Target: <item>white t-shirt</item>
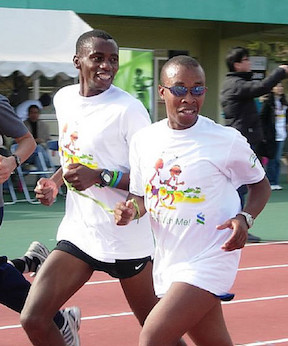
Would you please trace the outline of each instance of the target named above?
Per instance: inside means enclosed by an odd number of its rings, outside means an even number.
[[[163,296],[169,288],[172,282],[178,281],[188,283],[209,291],[217,295],[221,295],[227,293],[234,282],[240,257],[240,250],[229,252],[222,251],[221,247],[231,234],[231,229],[217,230],[216,226],[236,215],[241,209],[239,196],[236,189],[242,185],[259,182],[264,178],[265,173],[259,161],[243,136],[235,129],[222,126],[207,118],[200,115],[195,125],[185,130],[174,130],[168,127],[167,118],[138,132],[132,139],[130,150],[131,171],[130,176],[130,191],[134,194],[141,196],[145,195],[145,207],[149,213],[156,244],[156,249],[153,270],[155,290],[158,296]]]
[[[79,84],[62,88],[54,97],[54,103],[59,126],[59,149],[61,164],[64,170],[71,163],[81,163],[91,168],[105,168],[112,171],[117,170],[127,173],[130,169],[129,164],[129,145],[132,135],[138,130],[150,124],[149,115],[141,102],[122,90],[112,85],[108,90],[98,95],[90,97],[84,97],[79,95]],[[57,240],[68,240],[92,257],[104,261],[112,261],[116,259],[129,259],[145,257],[154,254],[154,244],[149,217],[145,218],[138,223],[134,221],[127,226],[116,226],[114,216],[108,213],[91,199],[81,196],[75,192],[68,190],[66,201],[66,210],[65,215],[58,229]],[[106,204],[109,208],[114,209],[116,203],[126,199],[128,192],[115,188],[106,187],[102,188],[93,186],[81,192]]]
[[[278,141],[285,141],[286,137],[287,137],[286,124],[286,114],[287,106],[282,104],[278,98],[275,98],[275,123],[276,135],[275,140]]]
[[[19,118],[23,121],[27,120],[28,118],[28,109],[31,105],[35,105],[39,107],[40,110],[44,108],[43,107],[42,103],[38,100],[26,100],[16,107],[15,111]]]

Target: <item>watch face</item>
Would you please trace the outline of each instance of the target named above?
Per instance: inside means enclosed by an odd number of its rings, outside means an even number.
[[[110,183],[111,179],[111,176],[109,174],[105,173],[103,175],[103,179],[106,183]]]
[[[110,183],[112,179],[111,173],[107,170],[103,170],[100,175],[102,182],[102,186],[108,186]]]
[[[239,213],[242,214],[244,216],[249,227],[250,228],[252,227],[254,222],[254,219],[251,214],[244,212]]]
[[[253,226],[253,222],[254,222],[253,218],[249,215],[249,217],[247,214],[247,219],[246,217],[248,225],[251,227]]]

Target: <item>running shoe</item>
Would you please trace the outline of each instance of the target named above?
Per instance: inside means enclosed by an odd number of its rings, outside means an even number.
[[[61,311],[62,315],[64,319],[64,323],[61,329],[60,328],[60,333],[61,333],[67,346],[80,346],[80,339],[78,333],[78,331],[80,327],[81,317],[81,313],[79,308],[77,307],[69,307]]]
[[[37,273],[37,272],[48,256],[50,252],[46,247],[46,246],[37,241],[33,241],[30,245],[27,251],[24,255],[26,257],[30,259],[29,264],[28,271]]]
[[[277,190],[281,190],[284,188],[282,186],[278,185],[271,185],[271,190],[273,191]]]

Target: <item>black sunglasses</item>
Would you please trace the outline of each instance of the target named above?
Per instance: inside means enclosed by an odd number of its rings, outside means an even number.
[[[187,95],[188,91],[188,89],[192,96],[202,96],[207,91],[207,87],[205,86],[195,86],[189,89],[187,87],[181,86],[171,86],[173,87],[161,86],[169,90],[173,95],[178,97],[182,97]]]

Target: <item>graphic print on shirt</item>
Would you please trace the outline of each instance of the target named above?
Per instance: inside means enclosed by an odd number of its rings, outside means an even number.
[[[169,164],[165,166],[164,160],[160,157],[156,162],[154,166],[155,171],[149,181],[146,185],[146,192],[149,199],[155,200],[154,206],[150,208],[150,212],[155,211],[152,209],[157,207],[157,206],[169,209],[177,209],[177,203],[200,203],[205,201],[205,196],[201,194],[201,187],[190,187],[183,189],[183,185],[185,185],[185,181],[181,179],[182,170],[180,164]],[[168,161],[169,163],[172,161]]]
[[[255,153],[251,154],[250,158],[249,159],[249,160],[251,164],[251,168],[254,168],[256,166],[256,162],[258,158],[257,157],[257,156]]]
[[[59,143],[60,144],[59,149],[59,154],[63,157],[65,168],[70,164],[75,163],[79,163],[84,165],[92,169],[96,169],[99,165],[93,161],[93,155],[81,152],[78,141],[79,135],[77,129],[68,126],[67,122],[63,127],[60,138]]]

